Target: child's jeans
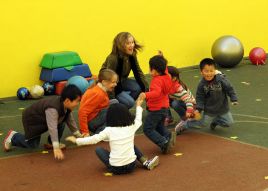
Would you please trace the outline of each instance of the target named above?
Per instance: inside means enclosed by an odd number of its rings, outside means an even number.
[[[209,126],[211,123],[215,123],[213,124],[218,125],[224,127],[229,127],[234,122],[233,119],[232,115],[230,111],[227,112],[227,113],[220,115],[210,116],[203,112],[202,119],[198,121],[196,120],[190,120],[186,122],[185,127],[186,128],[193,128],[191,127],[200,128],[205,126]]]
[[[129,164],[122,166],[111,166],[109,162],[109,158],[110,152],[105,149],[101,147],[97,147],[95,151],[98,157],[105,165],[108,169],[108,171],[113,173],[116,174],[125,174],[130,173],[134,170],[136,165],[136,161],[133,162]],[[135,156],[136,154],[138,161],[142,156],[143,158],[143,155],[139,149],[135,146],[134,145]]]
[[[28,140],[25,140],[25,136],[24,135],[20,133],[16,133],[12,138],[11,143],[12,141],[12,146],[14,146],[26,148],[35,148],[39,147],[41,136],[41,135],[34,137]],[[58,139],[60,140],[63,134],[64,129],[65,125],[63,124],[59,124],[58,127]],[[51,145],[51,140],[49,135],[48,137],[48,141]]]
[[[94,119],[91,120],[88,124],[89,131],[95,134],[97,134],[103,130],[105,129],[106,124],[106,120],[107,108],[106,108],[102,110],[101,110]]]
[[[148,111],[145,120],[143,130],[144,134],[152,141],[161,148],[163,148],[171,136],[171,134],[168,129],[164,126],[164,120],[167,115],[167,113],[168,109],[164,108],[156,111]]]
[[[180,100],[172,100],[170,105],[171,105],[172,108],[177,112],[181,119],[184,119],[186,114],[186,110],[187,110],[185,102],[184,102]]]

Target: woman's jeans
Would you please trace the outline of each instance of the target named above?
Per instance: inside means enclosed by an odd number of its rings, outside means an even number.
[[[121,85],[122,85],[122,92],[117,95],[116,94],[116,99],[121,103],[127,106],[127,108],[130,108],[134,106],[135,102],[135,101],[138,97],[141,92],[141,89],[139,85],[136,81],[137,80],[131,79],[127,79],[123,81]]]

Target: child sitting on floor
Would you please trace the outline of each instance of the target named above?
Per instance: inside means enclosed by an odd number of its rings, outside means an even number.
[[[124,174],[129,173],[133,171],[136,165],[136,159],[147,169],[151,170],[158,165],[160,157],[156,156],[152,159],[148,160],[134,144],[134,137],[137,130],[142,124],[142,112],[143,110],[141,106],[143,100],[138,99],[136,103],[136,115],[135,120],[125,105],[118,103],[113,104],[108,108],[106,118],[106,123],[107,127],[102,131],[98,134],[89,137],[81,138],[76,138],[73,136],[67,137],[66,140],[77,144],[78,145],[84,145],[95,144],[103,140],[108,140],[110,147],[110,151],[107,150],[101,147],[96,147],[96,153],[100,160],[104,163],[107,168],[109,172],[116,174]]]

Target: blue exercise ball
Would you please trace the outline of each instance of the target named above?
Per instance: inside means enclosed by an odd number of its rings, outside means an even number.
[[[45,82],[42,86],[44,90],[44,94],[47,95],[54,95],[55,93],[55,85],[53,83],[49,82]]]
[[[212,46],[211,53],[212,56],[215,61],[220,67],[229,68],[236,66],[242,60],[244,53],[244,49],[242,43],[236,37],[228,35],[224,36],[223,36],[217,39]]]
[[[91,87],[95,85],[95,83],[96,83],[94,79],[89,79],[88,81],[89,87]]]
[[[17,95],[18,99],[23,100],[25,100],[29,97],[30,93],[28,89],[24,87],[22,87],[17,90]]]
[[[82,94],[88,89],[89,85],[88,81],[83,77],[81,76],[74,76],[70,78],[69,78],[67,82],[67,85],[72,84],[78,87],[82,93]]]

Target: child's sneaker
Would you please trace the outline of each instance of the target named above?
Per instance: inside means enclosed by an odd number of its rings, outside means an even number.
[[[186,123],[186,121],[182,120],[176,125],[175,130],[176,134],[178,135],[182,133],[185,129],[185,127],[184,127]]]
[[[3,142],[3,147],[5,152],[6,151],[7,152],[11,150],[11,146],[12,146],[11,140],[14,135],[14,134],[18,133],[16,131],[10,130],[9,131]]]
[[[48,143],[46,144],[44,144],[44,149],[47,150],[53,150],[53,145]],[[60,143],[59,146],[60,149],[66,149],[66,145],[62,143]]]
[[[166,117],[164,121],[164,125],[165,127],[170,126],[175,124],[175,122],[172,118],[168,117]]]
[[[169,139],[164,145],[161,149],[163,154],[168,154],[173,146],[175,145],[176,141],[176,137],[175,132],[171,132],[170,138]]]
[[[174,147],[176,144],[176,133],[175,132],[171,132],[171,136],[172,146]]]
[[[215,122],[212,122],[210,125],[210,129],[212,130],[216,130],[215,129],[217,125]]]
[[[157,166],[158,166],[159,162],[159,158],[160,157],[156,156],[154,158],[147,160],[143,163],[143,166],[149,170],[151,170]]]

